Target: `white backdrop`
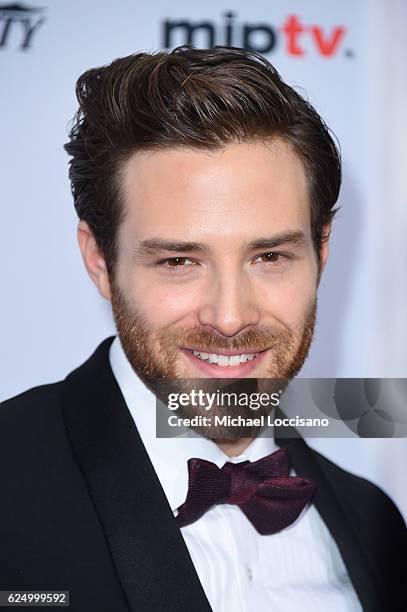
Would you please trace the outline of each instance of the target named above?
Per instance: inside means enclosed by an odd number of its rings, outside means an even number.
[[[349,0],[338,2],[295,0],[249,3],[233,0],[224,3],[208,0],[202,6],[181,0],[170,5],[162,0],[146,3],[123,0],[118,4],[110,0],[31,1],[12,10],[0,7],[1,132],[0,149],[1,187],[1,242],[2,298],[0,302],[0,401],[29,387],[61,379],[91,353],[99,341],[114,332],[109,309],[86,277],[76,244],[76,220],[67,177],[67,157],[61,145],[67,141],[68,123],[76,109],[74,90],[76,78],[86,69],[141,50],[158,50],[165,46],[165,30],[170,31],[170,46],[187,42],[187,27],[175,27],[174,22],[188,22],[191,27],[205,21],[207,27],[193,30],[193,42],[198,46],[208,46],[208,31],[214,34],[215,44],[225,44],[228,36],[237,47],[246,42],[267,55],[289,83],[302,89],[333,130],[341,143],[344,165],[344,180],[331,248],[331,257],[320,290],[318,326],[315,341],[302,375],[320,377],[407,377],[407,328],[405,317],[407,298],[407,249],[404,233],[407,226],[407,204],[402,171],[407,135],[404,105],[407,98],[405,63],[407,56],[407,6],[405,0]],[[314,440],[312,444],[341,465],[380,484],[390,494],[407,518],[407,440]]]

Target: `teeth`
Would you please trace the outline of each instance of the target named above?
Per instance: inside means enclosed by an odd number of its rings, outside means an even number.
[[[257,357],[259,353],[243,354],[230,356],[214,354],[210,354],[194,350],[193,354],[200,359],[216,364],[221,367],[236,366],[247,361],[251,361]]]

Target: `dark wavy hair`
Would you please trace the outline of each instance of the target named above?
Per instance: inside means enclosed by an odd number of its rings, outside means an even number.
[[[262,141],[277,137],[291,144],[303,163],[308,182],[313,242],[318,256],[323,239],[323,226],[333,219],[341,181],[340,153],[326,125],[314,108],[291,87],[284,83],[276,69],[261,55],[239,48],[219,47],[201,50],[182,45],[171,52],[139,53],[114,60],[110,65],[84,71],[76,83],[76,93],[79,104],[65,148],[71,158],[69,172],[74,203],[78,216],[89,224],[98,245],[105,258],[109,272],[113,272],[117,254],[116,234],[124,215],[124,199],[121,187],[121,170],[131,154],[139,150],[168,148],[180,146],[210,150],[219,149],[232,142]]]

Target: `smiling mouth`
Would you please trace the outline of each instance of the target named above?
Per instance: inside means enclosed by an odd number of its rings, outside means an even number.
[[[246,362],[255,360],[263,351],[248,353],[243,353],[230,355],[210,353],[191,349],[186,349],[191,353],[197,358],[204,362],[222,367],[226,367],[237,366]]]

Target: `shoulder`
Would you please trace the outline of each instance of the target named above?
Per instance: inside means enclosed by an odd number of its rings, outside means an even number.
[[[0,403],[0,420],[2,427],[16,423],[22,424],[21,419],[22,417],[29,420],[33,419],[37,420],[48,415],[58,404],[60,400],[62,382],[58,382],[32,388],[16,396],[6,400]]]
[[[406,572],[407,566],[407,530],[405,522],[398,508],[388,495],[379,487],[366,479],[349,472],[343,469],[316,451],[311,449],[314,458],[321,468],[321,472],[333,491],[359,538],[364,541],[366,546],[375,551],[377,555],[384,559],[388,556],[382,553],[386,551],[394,558],[398,557]]]
[[[370,481],[345,470],[316,451],[312,449],[311,451],[315,459],[321,467],[323,472],[328,479],[335,482],[335,490],[340,497],[349,501],[353,501],[352,506],[357,506],[360,504],[372,503],[374,507],[380,509],[380,513],[387,512],[393,515],[401,521],[404,526],[404,522],[396,506],[380,487],[374,484]]]
[[[90,380],[99,380],[101,375],[107,368],[109,349],[115,337],[111,336],[103,340],[88,359],[67,375],[65,379],[58,382],[34,387],[18,395],[0,403],[0,422],[3,426],[16,424],[19,419],[24,419],[19,423],[46,420],[55,416],[62,404],[62,399],[67,381],[73,376],[79,376],[83,392]]]
[[[61,406],[62,389],[63,383],[54,383],[32,388],[12,398],[0,403],[0,443],[1,453],[7,460],[0,470],[3,474],[3,469],[7,471],[7,465],[29,466],[34,469],[40,455],[53,452],[56,446],[61,444],[61,438],[65,437]]]

